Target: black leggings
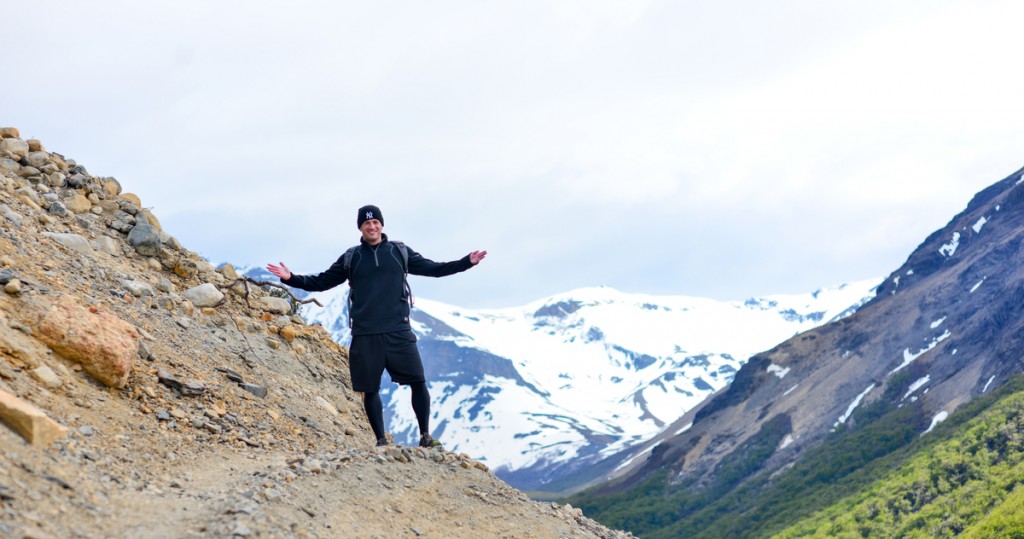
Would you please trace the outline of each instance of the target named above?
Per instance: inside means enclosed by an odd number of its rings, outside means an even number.
[[[430,397],[425,381],[409,384],[412,393],[411,400],[413,409],[416,416],[421,436],[429,433]],[[386,434],[383,417],[383,406],[378,390],[373,392],[364,393],[364,408],[371,427],[377,440],[384,439]]]

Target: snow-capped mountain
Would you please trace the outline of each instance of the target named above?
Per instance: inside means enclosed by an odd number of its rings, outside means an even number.
[[[771,296],[733,303],[692,297],[628,294],[609,288],[583,288],[514,308],[473,311],[418,297],[412,318],[419,340],[432,398],[432,429],[448,448],[465,452],[488,463],[500,476],[519,488],[557,492],[595,477],[619,455],[652,438],[712,393],[726,386],[747,358],[801,332],[848,315],[873,296],[878,281],[863,281],[801,295]],[[382,389],[388,427],[399,443],[414,443],[417,428],[407,389],[385,382]],[[325,308],[308,307],[305,312],[310,322],[322,324],[341,344],[348,344],[347,287],[316,294]]]

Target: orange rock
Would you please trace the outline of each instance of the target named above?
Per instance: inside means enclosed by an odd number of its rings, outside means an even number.
[[[296,327],[291,325],[287,325],[280,329],[278,333],[283,338],[288,342],[292,342],[296,338],[298,334]]]
[[[139,334],[133,326],[110,313],[96,312],[79,304],[71,295],[64,295],[54,304],[37,297],[25,302],[23,311],[26,325],[32,327],[38,339],[66,358],[78,363],[94,378],[110,387],[124,388],[138,350]]]

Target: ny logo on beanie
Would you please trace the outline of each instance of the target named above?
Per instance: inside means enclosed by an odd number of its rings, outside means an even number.
[[[365,221],[376,219],[383,225],[384,223],[382,213],[378,207],[374,205],[367,205],[360,208],[357,214],[357,226],[360,228]]]

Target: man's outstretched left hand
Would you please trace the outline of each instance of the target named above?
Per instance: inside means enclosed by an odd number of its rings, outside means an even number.
[[[486,257],[488,251],[485,250],[481,251],[474,251],[469,254],[470,262],[474,265],[476,265]]]

